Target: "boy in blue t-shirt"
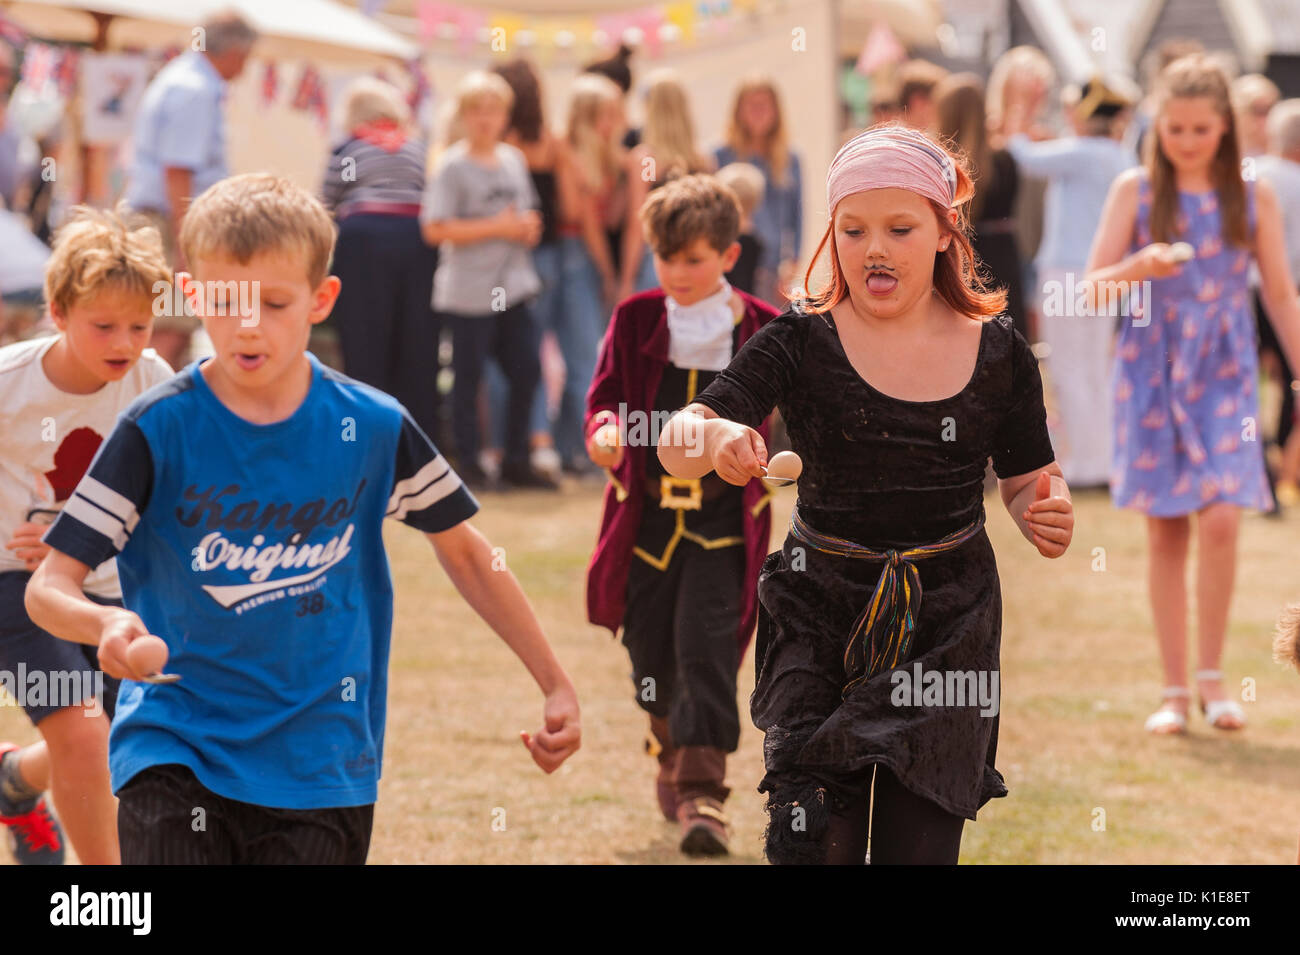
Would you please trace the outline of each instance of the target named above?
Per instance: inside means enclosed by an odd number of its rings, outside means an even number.
[[[123,863],[234,862],[362,863],[367,854],[382,758],[393,587],[380,533],[385,516],[424,530],[457,589],[522,660],[545,694],[544,729],[522,738],[537,763],[549,773],[579,747],[577,699],[513,574],[493,568],[492,547],[468,522],[479,504],[397,400],[325,368],[305,350],[310,327],[328,316],[341,284],[327,273],[335,229],[320,202],[286,180],[263,174],[223,179],[192,202],[179,241],[195,273],[184,293],[202,317],[216,353],[142,396],[127,409],[45,539],[53,550],[27,587],[27,605],[34,621],[64,639],[97,646],[104,672],[124,680],[109,743]],[[151,685],[127,661],[127,644],[148,633],[165,639],[179,683]],[[116,554],[126,609],[99,606],[82,596],[82,581],[92,568]],[[194,807],[205,809],[205,826],[196,832]]]

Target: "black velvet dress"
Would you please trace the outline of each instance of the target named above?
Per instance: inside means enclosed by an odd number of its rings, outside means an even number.
[[[874,763],[886,764],[909,790],[968,820],[990,799],[1008,793],[994,762],[999,718],[975,700],[963,706],[898,704],[892,672],[903,671],[983,671],[988,686],[999,667],[1001,593],[993,549],[983,529],[953,551],[916,561],[923,594],[907,659],[868,678],[845,696],[845,643],[881,577],[882,561],[850,559],[819,551],[788,535],[782,550],[768,555],[760,579],[752,719],[765,734],[765,775],[759,790],[769,793],[768,857],[778,861],[791,828],[807,850],[825,814],[791,827],[789,811],[797,803],[809,814],[862,786],[863,774]],[[803,520],[815,530],[877,549],[900,549],[934,542],[982,518],[985,465],[990,457],[1000,478],[1028,473],[1053,462],[1037,361],[1006,315],[985,323],[973,376],[960,393],[938,401],[910,402],[879,393],[858,375],[843,350],[831,316],[788,311],[761,329],[696,400],[731,420],[755,427],[776,405],[787,423],[791,444],[804,463],[796,503]]]

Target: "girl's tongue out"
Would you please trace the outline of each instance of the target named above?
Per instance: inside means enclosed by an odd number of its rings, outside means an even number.
[[[899,281],[893,276],[883,272],[873,272],[868,276],[866,284],[868,291],[876,295],[887,295],[893,292]]]

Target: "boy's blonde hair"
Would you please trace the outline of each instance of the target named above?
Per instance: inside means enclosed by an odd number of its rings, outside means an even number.
[[[462,115],[465,109],[487,98],[497,98],[508,112],[513,107],[514,94],[508,82],[498,74],[482,70],[475,70],[464,76],[455,89],[456,115]]]
[[[759,168],[750,163],[736,162],[722,167],[716,174],[716,178],[735,193],[745,218],[751,217],[762,201],[766,185],[765,178]]]
[[[182,221],[179,243],[186,262],[192,266],[199,257],[225,256],[245,265],[256,255],[277,251],[300,251],[305,255],[307,278],[314,289],[328,274],[337,229],[328,212],[314,195],[286,178],[264,173],[253,173],[231,177],[215,183],[192,202]]]
[[[723,254],[739,236],[741,209],[734,192],[711,174],[693,174],[672,179],[650,193],[640,210],[640,219],[648,244],[659,258],[667,259],[691,245],[698,238],[704,238],[714,250]]]
[[[152,297],[157,282],[169,283],[172,277],[164,252],[162,237],[156,228],[130,216],[124,205],[113,211],[76,206],[69,221],[58,230],[45,270],[44,290],[47,306],[65,315],[71,306],[89,300],[107,288]]]

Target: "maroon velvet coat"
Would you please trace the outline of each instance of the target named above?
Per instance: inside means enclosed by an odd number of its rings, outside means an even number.
[[[585,428],[587,437],[610,420],[602,411],[618,416],[620,403],[628,411],[650,413],[668,360],[669,336],[664,292],[657,288],[630,297],[617,306],[602,344],[601,353],[587,397]],[[645,498],[646,454],[657,453],[654,447],[628,446],[614,476],[629,493],[620,503],[613,482],[606,486],[598,542],[587,573],[587,605],[589,621],[618,633],[625,613],[627,580]],[[741,658],[753,633],[757,614],[757,580],[769,547],[771,520],[767,489],[759,479],[753,479],[743,488],[745,569],[743,613],[737,637]],[[745,305],[738,340],[743,345],[759,328],[778,313],[768,304],[737,290]],[[757,430],[767,441],[767,422]]]

